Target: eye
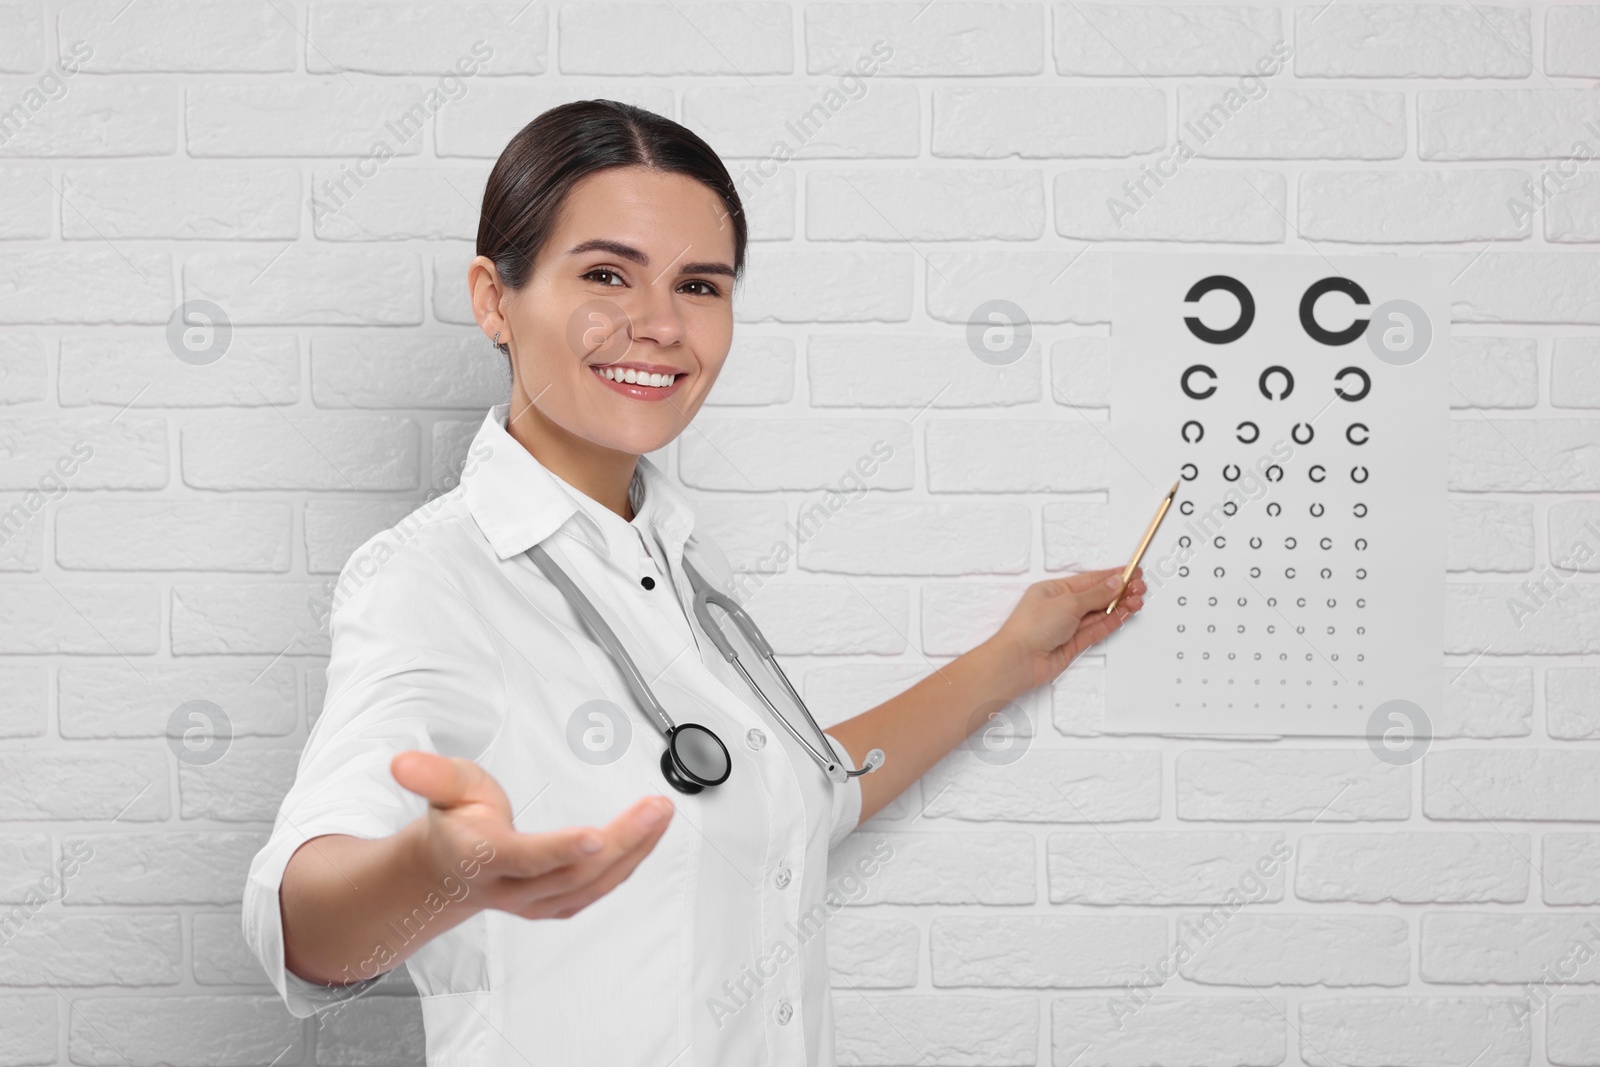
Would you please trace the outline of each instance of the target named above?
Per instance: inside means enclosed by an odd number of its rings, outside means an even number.
[[[607,275],[616,278],[620,281],[620,275],[608,268],[595,268],[581,276],[586,279],[592,278],[597,275]],[[601,283],[609,287],[613,287],[608,283]]]
[[[703,286],[706,291],[694,295],[716,296],[720,296],[720,291],[714,284],[701,280],[692,280],[685,283],[687,285]]]

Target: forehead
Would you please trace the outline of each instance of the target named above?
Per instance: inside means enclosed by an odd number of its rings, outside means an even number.
[[[554,233],[562,255],[574,244],[586,238],[603,237],[627,243],[652,255],[663,253],[668,261],[689,246],[696,251],[695,259],[724,259],[731,267],[734,251],[734,231],[727,217],[727,207],[719,195],[704,183],[685,175],[631,166],[611,168],[589,175],[576,183],[564,202]]]

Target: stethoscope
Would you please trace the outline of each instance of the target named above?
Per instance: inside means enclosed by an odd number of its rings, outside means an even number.
[[[768,710],[811,755],[834,783],[842,784],[852,777],[866,774],[883,764],[885,757],[881,749],[871,749],[860,770],[849,770],[833,757],[831,747],[804,702],[778,664],[775,655],[756,624],[736,601],[711,587],[685,556],[682,561],[693,591],[693,609],[703,629],[727,661],[735,667]],[[707,726],[690,722],[676,724],[656,697],[620,640],[590,601],[540,545],[533,545],[526,553],[563,594],[623,673],[627,686],[668,742],[660,760],[663,776],[677,790],[688,795],[725,782],[731,773],[731,757],[721,739]],[[744,637],[772,669],[802,713],[821,744],[820,749],[800,733],[776,707],[751,677],[721,627],[711,617],[710,606],[715,605],[732,617]]]

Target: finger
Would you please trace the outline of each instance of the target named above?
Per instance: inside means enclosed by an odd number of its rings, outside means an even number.
[[[1069,664],[1086,650],[1107,637],[1121,626],[1127,615],[1120,604],[1118,609],[1109,615],[1101,613],[1094,616],[1083,624],[1064,648]]]
[[[1097,585],[1104,583],[1108,578],[1114,575],[1120,575],[1123,567],[1113,567],[1094,570],[1083,571],[1057,580],[1067,591],[1076,594],[1080,594],[1093,588]]]
[[[434,807],[446,809],[474,802],[489,804],[504,811],[509,818],[509,803],[503,791],[490,775],[474,762],[465,759],[446,757],[417,750],[409,750],[398,754],[391,760],[391,772],[397,782],[407,790],[427,798]]]
[[[551,917],[568,919],[613,890],[628,878],[659,841],[667,828],[663,825],[614,861],[587,885],[547,898],[540,902],[540,910]]]
[[[518,889],[529,890],[533,880],[549,880],[539,887],[542,895],[561,892],[592,879],[605,866],[653,831],[665,828],[672,813],[671,803],[663,796],[638,801],[602,829],[576,827],[552,832],[517,835],[506,851],[506,862],[500,873],[527,883]]]

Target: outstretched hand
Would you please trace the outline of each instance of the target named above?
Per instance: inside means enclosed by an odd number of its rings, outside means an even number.
[[[1135,568],[1124,590],[1120,566],[1037,582],[1029,586],[995,637],[1011,647],[1023,676],[1020,690],[1024,691],[1049,682],[1063,672],[1081,653],[1119,628],[1125,620],[1142,608],[1146,586],[1142,578],[1142,568]],[[1116,598],[1118,606],[1108,615],[1104,609]]]
[[[504,790],[486,770],[469,760],[411,750],[395,755],[390,769],[399,785],[431,801],[428,812],[410,826],[424,861],[435,869],[454,870],[464,862],[482,866],[473,882],[480,904],[530,919],[570,917],[621,883],[653,848],[669,824],[674,805],[662,795],[638,800],[604,828],[572,827],[541,833],[521,833],[513,827],[513,812]]]

